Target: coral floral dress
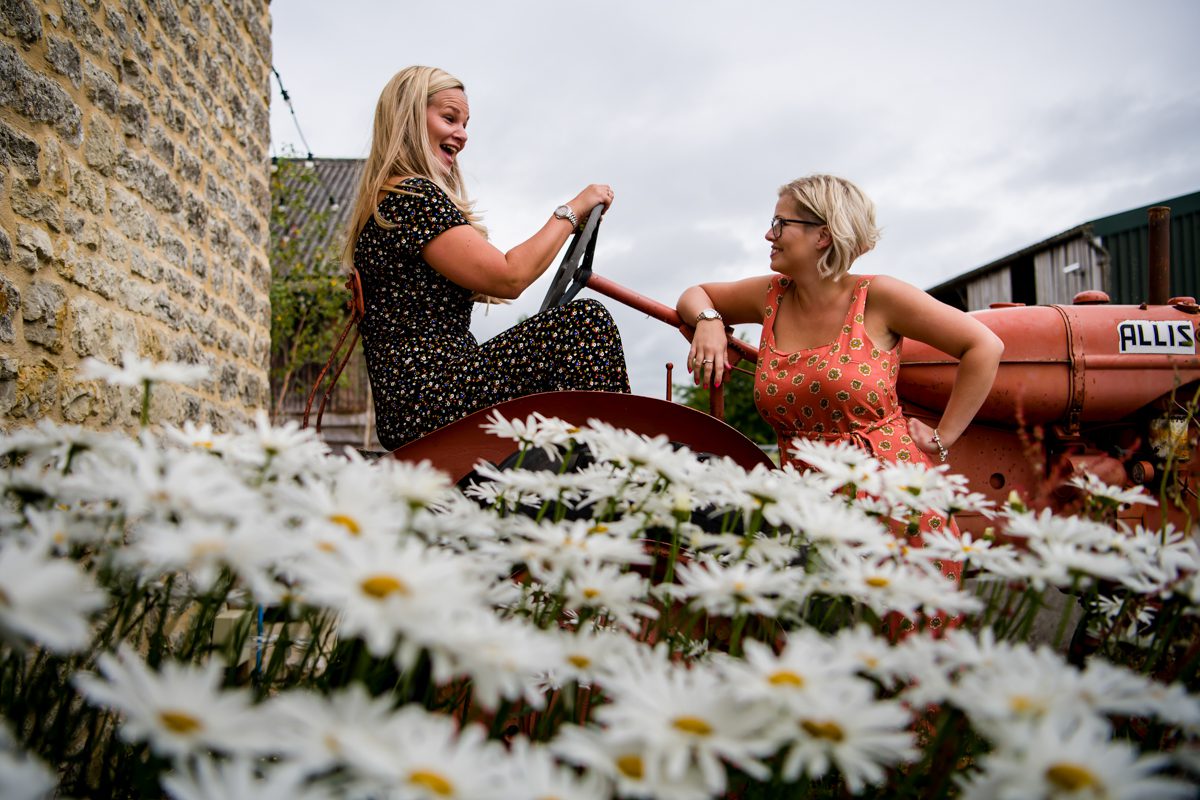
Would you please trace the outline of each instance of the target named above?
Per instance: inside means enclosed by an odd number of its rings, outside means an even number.
[[[759,412],[777,433],[782,460],[804,469],[804,464],[791,456],[788,445],[796,437],[830,440],[847,439],[883,461],[931,464],[926,454],[911,440],[896,390],[901,344],[885,351],[875,346],[865,328],[865,306],[872,276],[858,276],[848,311],[837,339],[827,345],[790,352],[777,350],[773,326],[792,280],[776,275],[768,288],[753,395]],[[921,531],[949,530],[958,535],[957,526],[931,510],[920,517],[916,528],[895,522],[894,529],[912,547],[922,547]],[[948,561],[937,565],[947,577],[959,579],[962,565]],[[929,627],[941,627],[942,619],[930,619]]]

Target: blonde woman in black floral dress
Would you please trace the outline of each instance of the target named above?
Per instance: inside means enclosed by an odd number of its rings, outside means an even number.
[[[395,75],[383,90],[376,109],[372,145],[359,186],[344,256],[362,276],[366,312],[360,328],[377,411],[377,431],[380,442],[390,450],[491,404],[543,391],[572,390],[630,391],[620,336],[610,315],[600,303],[586,299],[545,311],[480,345],[468,329],[475,301],[517,298],[547,267],[583,217],[599,203],[608,209],[614,194],[608,185],[590,185],[555,211],[536,234],[505,253],[491,245],[466,196],[457,158],[466,143],[469,108],[462,83],[440,69],[410,66]]]

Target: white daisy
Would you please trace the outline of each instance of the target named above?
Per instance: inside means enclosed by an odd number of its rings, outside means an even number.
[[[140,386],[147,382],[159,382],[189,385],[205,379],[210,375],[210,369],[207,365],[190,364],[179,362],[156,362],[140,359],[134,352],[126,351],[123,355],[121,368],[115,367],[91,357],[84,360],[80,368],[79,377],[84,380],[102,379],[111,385],[120,386]]]
[[[373,764],[373,771],[381,776],[387,797],[399,800],[435,800],[494,797],[496,788],[503,785],[509,771],[506,755],[500,743],[486,740],[486,731],[479,725],[469,725],[461,730],[452,718],[429,713],[414,704],[400,709],[380,732],[380,740],[373,742],[360,741],[355,759]]]
[[[21,751],[14,741],[6,725],[0,722],[0,796],[9,800],[51,800],[58,784],[53,771],[35,757]]]
[[[631,632],[637,632],[643,619],[655,619],[659,614],[655,608],[644,601],[651,587],[650,582],[642,576],[631,572],[621,572],[620,568],[614,565],[583,563],[575,567],[563,585],[562,596],[566,607],[578,613],[584,609],[592,609],[610,618],[613,622]]]
[[[153,672],[129,646],[122,645],[116,656],[104,652],[96,662],[103,677],[89,673],[78,673],[74,680],[81,693],[94,704],[105,706],[123,714],[120,735],[128,741],[148,741],[152,749],[160,755],[180,757],[210,749],[225,753],[269,751],[272,747],[267,716],[251,707],[249,694],[242,690],[222,690],[220,686],[224,664],[214,657],[204,666],[186,665],[170,661],[164,663],[158,672]]]
[[[847,488],[854,492],[863,492],[877,495],[882,489],[880,462],[867,451],[847,441],[839,440],[830,442],[804,438],[794,438],[791,443],[790,450],[794,456],[817,471],[823,484],[833,491]]]
[[[1195,797],[1195,786],[1155,774],[1168,762],[1164,755],[1143,756],[1127,742],[1110,740],[1107,726],[1102,721],[1082,718],[1065,727],[1052,718],[1034,726],[1022,726],[1011,739],[999,741],[995,750],[979,759],[979,772],[967,779],[958,778],[965,798],[976,800],[1019,798],[1055,800],[1148,800]]]
[[[0,541],[0,634],[11,640],[35,642],[53,652],[63,654],[77,651],[89,645],[92,631],[89,616],[106,605],[107,596],[96,584],[91,575],[82,571],[74,562],[48,556],[44,547],[30,546],[15,540]]]
[[[693,764],[686,765],[683,774],[669,778],[647,760],[644,741],[638,736],[623,738],[608,731],[564,725],[549,745],[551,750],[567,761],[586,768],[615,784],[617,796],[632,798],[656,798],[660,800],[709,800],[713,795],[698,767]]]
[[[305,691],[286,691],[270,702],[272,710],[281,723],[277,740],[280,748],[308,775],[316,775],[338,767],[347,767],[372,777],[381,777],[374,770],[375,758],[362,759],[359,747],[378,747],[385,730],[395,713],[395,700],[392,696],[371,697],[361,684],[353,684],[329,697]]]
[[[508,759],[506,785],[497,788],[495,796],[521,800],[608,800],[612,795],[609,783],[601,775],[585,771],[582,775],[557,763],[549,748],[544,745],[531,744],[527,739],[520,737],[513,742]]]
[[[748,613],[770,617],[776,617],[782,606],[796,599],[798,586],[793,571],[777,569],[769,566],[757,566],[744,562],[726,565],[709,556],[699,555],[694,562],[679,565],[676,572],[679,584],[675,586],[663,586],[662,591],[670,596],[685,600],[711,614],[730,617]]]
[[[730,693],[716,671],[699,667],[692,669],[645,660],[622,675],[607,675],[603,680],[604,693],[610,702],[595,709],[594,718],[618,741],[642,740],[645,775],[673,780],[685,779],[693,767],[698,769],[710,791],[717,795],[726,789],[726,773],[722,762],[727,762],[762,781],[770,772],[758,758],[771,754],[778,746],[767,731],[775,715],[769,705],[743,702]]]
[[[383,657],[391,651],[399,633],[411,634],[445,622],[452,615],[464,609],[481,607],[480,587],[473,579],[468,561],[459,556],[429,548],[413,538],[394,545],[381,538],[359,539],[347,538],[337,550],[315,549],[296,561],[292,571],[299,582],[299,592],[310,601],[325,605],[341,613],[340,630],[343,637],[361,636],[372,656]]]
[[[1158,501],[1148,494],[1145,487],[1139,485],[1124,489],[1120,487],[1108,485],[1100,477],[1093,473],[1087,472],[1073,476],[1067,483],[1085,492],[1090,496],[1099,500],[1112,507],[1116,507],[1128,504],[1158,505]]]
[[[168,796],[176,800],[333,800],[334,794],[317,786],[306,784],[304,773],[287,765],[268,767],[245,758],[236,758],[230,761],[217,762],[207,757],[201,757],[186,771],[169,773],[163,777],[162,784]]]
[[[493,410],[485,423],[479,426],[486,432],[499,438],[512,440],[518,444],[522,450],[529,448],[541,448],[551,459],[557,455],[557,448],[569,444],[572,436],[579,429],[556,418],[548,418],[538,412],[534,412],[523,421],[517,419],[507,420],[498,411]]]
[[[802,710],[796,711],[789,720],[789,737],[791,742],[783,763],[783,778],[794,782],[802,773],[814,778],[821,778],[832,768],[840,772],[850,792],[857,795],[866,786],[884,783],[887,769],[898,764],[915,760],[920,752],[914,747],[910,713],[899,702],[878,700],[861,685],[842,683],[835,690],[812,695]]]

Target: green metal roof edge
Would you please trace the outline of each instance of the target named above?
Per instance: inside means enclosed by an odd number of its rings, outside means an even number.
[[[1103,237],[1147,226],[1147,213],[1150,208],[1157,206],[1167,206],[1171,208],[1172,217],[1190,213],[1200,212],[1200,191],[1192,193],[1100,218],[1089,223],[1096,235]]]

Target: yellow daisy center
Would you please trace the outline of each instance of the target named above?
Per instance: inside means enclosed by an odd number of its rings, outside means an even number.
[[[175,733],[182,734],[189,734],[201,729],[203,725],[199,719],[186,712],[174,710],[164,710],[159,713],[159,719],[166,728]]]
[[[362,580],[361,587],[363,592],[372,597],[382,599],[392,594],[397,593],[408,595],[410,590],[402,580],[390,575],[375,575]]]
[[[213,441],[209,440],[199,441],[194,442],[194,446],[199,448],[211,450],[214,446]]]
[[[1014,713],[1023,714],[1035,713],[1043,710],[1043,704],[1036,700],[1027,696],[1021,695],[1015,695],[1010,700],[1010,708]]]
[[[615,763],[620,772],[628,777],[635,779],[641,779],[644,775],[644,764],[641,757],[635,754],[626,754],[618,757]]]
[[[329,520],[334,523],[343,526],[351,535],[356,536],[361,533],[361,527],[355,519],[349,516],[341,514],[330,515]]]
[[[593,599],[600,595],[600,591],[594,588],[588,588],[584,589],[582,593],[585,598],[589,599]]]
[[[889,579],[883,576],[869,576],[865,581],[867,585],[876,588],[882,588],[889,585]]]
[[[805,686],[805,681],[802,676],[794,672],[787,670],[780,670],[770,675],[768,679],[768,683],[775,686],[787,686],[799,688]]]
[[[596,524],[588,529],[588,534],[607,533],[609,528],[602,524]]]
[[[803,720],[801,726],[807,733],[815,738],[824,739],[835,742],[840,742],[846,737],[841,727],[834,722],[830,721],[825,721]]]
[[[1092,772],[1082,765],[1066,762],[1059,762],[1048,767],[1045,774],[1048,781],[1055,786],[1069,792],[1075,792],[1080,790],[1100,786],[1100,781]]]
[[[577,668],[583,669],[591,665],[591,659],[582,655],[575,654],[567,656],[567,661]]]
[[[452,796],[454,792],[454,785],[450,780],[433,771],[427,770],[418,770],[411,772],[408,779],[410,784],[428,789],[436,795],[441,796]]]
[[[677,729],[693,735],[702,736],[706,736],[712,733],[713,729],[706,721],[700,718],[691,716],[682,716],[673,719],[672,724]]]

